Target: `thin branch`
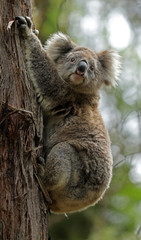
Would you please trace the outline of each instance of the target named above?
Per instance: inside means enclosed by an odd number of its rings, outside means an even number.
[[[23,109],[17,109],[16,107],[12,106],[11,105],[6,103],[2,103],[2,105],[7,106],[5,107],[6,109],[7,110],[12,112],[6,114],[2,119],[0,122],[0,127],[4,121],[10,116],[14,114],[18,113],[23,115],[23,112],[25,114],[29,114],[31,119],[32,119],[33,123],[34,122],[33,115],[34,114],[30,111]]]

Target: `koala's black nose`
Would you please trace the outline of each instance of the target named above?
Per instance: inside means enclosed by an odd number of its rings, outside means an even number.
[[[79,62],[77,68],[77,72],[76,70],[77,74],[78,74],[82,76],[83,76],[87,68],[87,64],[85,60],[83,60]]]

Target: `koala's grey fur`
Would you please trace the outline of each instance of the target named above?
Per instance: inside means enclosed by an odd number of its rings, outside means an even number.
[[[74,212],[95,204],[99,200],[101,199],[111,180],[112,174],[112,160],[109,137],[98,109],[99,95],[99,89],[103,83],[114,86],[118,77],[120,68],[119,55],[112,51],[105,51],[98,54],[86,48],[79,46],[72,42],[69,37],[61,33],[54,34],[47,42],[45,48],[43,48],[37,36],[33,33],[31,20],[27,17],[17,17],[16,20],[19,31],[21,37],[21,41],[24,46],[28,72],[35,89],[39,102],[42,108],[44,120],[44,144],[47,150],[45,166],[42,167],[44,171],[41,176],[43,187],[47,189],[52,200],[50,207],[51,211],[58,213],[69,212]],[[81,64],[80,68],[77,67]]]

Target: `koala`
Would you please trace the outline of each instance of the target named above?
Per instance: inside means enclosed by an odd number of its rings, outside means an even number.
[[[98,109],[99,99],[99,90],[102,85],[115,86],[119,76],[120,68],[120,57],[116,52],[108,50],[98,53],[76,44],[66,35],[60,32],[53,34],[47,41],[44,47],[32,29],[32,23],[29,17],[15,17],[16,24],[23,48],[28,73],[35,90],[36,95],[43,112],[44,130],[45,162],[40,166],[42,170],[39,174],[43,188],[48,192],[52,201],[49,205],[51,211],[57,213],[67,213],[79,211],[95,204],[101,199],[108,188],[111,181],[112,173],[112,166],[113,162],[111,153],[109,136],[101,116]]]

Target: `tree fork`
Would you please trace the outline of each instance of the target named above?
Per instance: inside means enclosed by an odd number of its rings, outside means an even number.
[[[31,4],[29,0],[19,1],[0,0],[0,5],[0,240],[48,240],[47,210],[47,206],[41,191],[39,189],[39,185],[34,175],[34,167],[36,167],[36,157],[43,154],[42,141],[42,133],[43,125],[41,112],[35,98],[33,89],[27,74],[20,44],[20,40],[17,33],[16,36],[14,25],[10,31],[7,30],[8,23],[17,16],[21,15],[31,17]]]

